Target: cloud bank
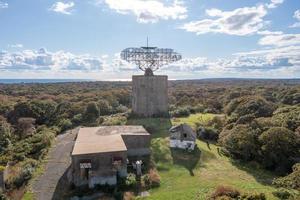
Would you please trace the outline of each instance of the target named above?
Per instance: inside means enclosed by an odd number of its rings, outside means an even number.
[[[214,8],[210,9],[206,9],[206,13],[209,18],[193,21],[186,23],[179,28],[185,30],[188,32],[193,32],[199,35],[209,33],[220,33],[224,34],[242,36],[254,34],[263,34],[270,31],[265,30],[266,25],[270,22],[263,19],[268,14],[268,9],[275,8],[280,4],[284,3],[284,0],[271,0],[270,4],[261,4],[256,6],[250,7],[245,7],[239,8],[229,11],[223,11],[219,9]]]
[[[10,53],[4,51],[0,52],[0,71],[62,71],[96,71],[103,71],[106,61],[99,57],[94,57],[87,54],[79,55],[75,55],[69,52],[62,51],[52,52],[47,51],[45,48],[42,48],[38,50],[25,50],[18,52]]]
[[[187,9],[181,1],[177,0],[172,1],[168,6],[165,1],[153,0],[104,0],[97,4],[106,4],[110,9],[115,11],[118,13],[126,15],[131,14],[135,15],[139,23],[155,23],[160,20],[179,19],[185,19],[187,16]]]

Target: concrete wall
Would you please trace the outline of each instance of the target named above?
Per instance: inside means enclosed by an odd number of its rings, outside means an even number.
[[[149,155],[150,153],[150,146],[151,136],[149,135],[122,135],[122,137],[127,149],[127,155],[130,156],[140,156]]]
[[[181,141],[183,140],[170,139],[170,147],[173,148],[188,149],[186,148],[193,150],[194,150],[195,144],[195,142],[191,141],[183,141],[185,140]]]
[[[122,158],[123,162],[118,174],[119,175],[124,177],[127,176],[127,161],[126,163],[127,156],[127,152],[126,151],[122,152],[115,152],[101,153],[84,155],[80,155],[72,156],[72,182],[77,186],[88,185],[93,188],[94,184],[116,184],[116,176],[117,172],[113,171],[112,158],[114,157],[118,157]],[[91,161],[92,167],[89,172],[89,181],[82,175],[82,171],[80,168],[80,163],[89,160]]]
[[[132,91],[133,89],[132,108],[133,114],[144,117],[158,116],[167,115],[168,113],[168,76],[148,76],[140,75],[138,76],[132,76]]]

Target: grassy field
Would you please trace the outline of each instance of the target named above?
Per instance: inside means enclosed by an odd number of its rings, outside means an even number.
[[[245,192],[261,192],[265,193],[268,199],[277,199],[271,193],[276,190],[270,185],[274,176],[268,172],[253,166],[232,161],[228,158],[218,154],[217,146],[211,144],[209,149],[206,143],[198,140],[196,149],[191,153],[180,150],[171,150],[168,146],[168,130],[172,125],[184,122],[189,124],[194,127],[198,123],[204,124],[215,115],[210,114],[196,114],[186,118],[179,118],[170,120],[166,119],[131,119],[126,124],[137,124],[144,125],[146,129],[153,133],[151,144],[153,159],[161,177],[161,187],[150,190],[151,196],[146,199],[165,200],[177,200],[204,199],[219,185],[231,186]]]

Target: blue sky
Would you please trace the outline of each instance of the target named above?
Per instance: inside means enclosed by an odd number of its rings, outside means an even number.
[[[172,48],[183,55],[183,60],[161,68],[156,74],[168,74],[171,79],[232,77],[263,78],[300,78],[300,0],[267,0],[263,1],[249,0],[155,0],[67,0],[63,1],[49,0],[0,0],[0,78],[87,78],[103,80],[128,79],[134,74],[140,74],[136,67],[121,60],[118,54],[126,47],[137,47],[145,45],[147,35],[150,39],[150,45]]]

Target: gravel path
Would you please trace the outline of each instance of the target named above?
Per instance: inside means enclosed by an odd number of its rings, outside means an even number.
[[[46,164],[44,173],[40,176],[35,179],[32,184],[32,190],[36,199],[39,200],[56,200],[63,199],[60,194],[63,194],[66,184],[66,172],[71,163],[71,159],[70,154],[72,150],[74,142],[78,129],[71,130],[73,131],[68,131],[64,134],[57,136],[55,145],[51,148],[48,156],[48,160]]]

